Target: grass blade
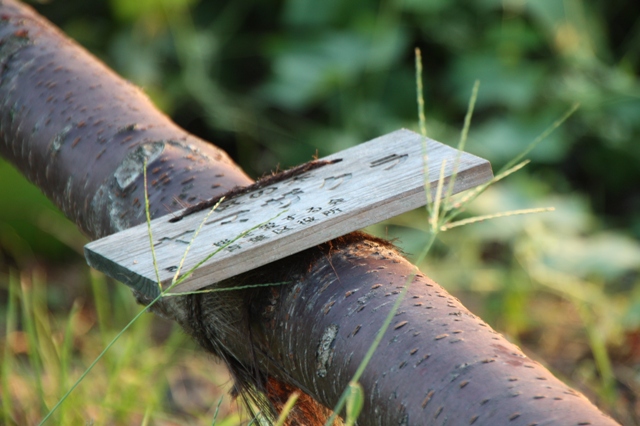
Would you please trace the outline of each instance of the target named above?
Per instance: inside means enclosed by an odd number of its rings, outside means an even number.
[[[267,287],[281,285],[289,284],[291,282],[278,282],[276,283],[271,283],[251,284],[239,286],[222,288],[211,288],[192,291],[173,293],[164,293],[164,297],[168,297],[188,295],[196,294],[211,293],[229,291],[241,290],[253,288]]]
[[[42,411],[46,412],[48,409],[45,402],[43,386],[42,382],[43,370],[42,361],[38,345],[38,338],[36,329],[33,296],[30,286],[23,274],[20,279],[21,287],[22,315],[28,339],[30,349],[29,352],[29,359],[34,372],[34,376],[36,379],[36,390],[41,406]]]
[[[166,295],[173,288],[185,280],[197,269],[214,256],[248,234],[253,231],[259,228],[276,219],[280,216],[289,210],[283,210],[275,216],[248,229],[240,233],[234,238],[225,244],[219,247],[199,262],[183,275],[173,282],[163,293]]]
[[[416,85],[418,112],[420,131],[421,135],[426,138],[427,136],[426,120],[424,110],[423,82],[422,75],[423,71],[422,64],[421,50],[419,48],[415,48]]]
[[[3,393],[2,403],[4,424],[8,425],[12,423],[11,418],[12,413],[10,385],[9,378],[12,371],[15,358],[10,344],[9,340],[17,330],[18,316],[17,308],[18,302],[18,293],[15,272],[10,272],[9,279],[9,291],[6,310],[6,339],[4,350],[2,365],[2,395]]]
[[[223,401],[223,396],[221,396],[217,404],[213,417],[211,425],[214,426],[217,420],[219,413],[220,407]]]
[[[529,160],[522,160],[523,158],[567,120],[579,107],[579,103],[574,103],[560,118],[555,121],[529,144],[523,151],[501,168],[494,178],[489,182],[479,186],[470,191],[465,197],[454,204],[447,206],[446,210],[449,212],[443,223],[448,223],[464,210],[465,207],[473,201],[490,186],[522,168],[529,163]]]
[[[298,392],[292,393],[283,407],[279,416],[274,426],[284,426],[284,425],[289,414],[293,408],[296,402],[300,395]]]
[[[579,108],[580,104],[575,102],[560,118],[555,121],[537,137],[518,155],[506,164],[500,171],[501,172],[506,170],[512,167],[519,162],[528,154],[538,145],[559,127]]]
[[[416,266],[414,270],[408,277],[402,289],[380,328],[368,350],[353,376],[350,382],[358,382],[363,373],[382,340],[392,321],[407,293],[411,283],[414,279],[419,270]],[[333,409],[333,413],[325,423],[325,426],[332,426],[341,410],[343,409],[350,392],[350,388],[348,386],[342,393],[340,398]],[[418,264],[423,261],[435,240],[436,233],[429,233],[429,238],[418,258],[414,263]]]
[[[199,226],[194,233],[191,239],[184,252],[172,281],[172,284],[176,282],[179,276],[187,256],[193,243],[200,232],[203,226],[206,222],[210,216],[218,207],[224,200],[225,197],[222,197],[210,210],[201,222]],[[155,261],[155,255],[154,257],[154,263]],[[156,267],[157,270],[157,264]]]
[[[147,160],[145,157],[143,165],[144,196],[145,202],[145,209],[146,221],[152,257],[154,264],[154,268],[159,291],[162,292],[162,287],[159,272],[158,266],[157,266],[155,250],[153,242],[153,236],[151,226],[150,208],[148,192],[147,169]]]
[[[162,294],[158,296],[150,303],[146,306],[132,319],[128,323],[110,342],[86,369],[57,403],[49,411],[39,424],[40,426],[45,424],[70,395],[73,391],[83,380],[116,342],[131,326],[159,300],[162,298]]]
[[[470,190],[460,200],[446,207],[447,214],[442,223],[448,223],[465,210],[467,206],[486,190],[490,186],[519,170],[525,166],[531,161],[526,160],[502,172],[495,176],[488,182]]]
[[[349,394],[347,398],[346,407],[346,413],[345,426],[354,426],[360,413],[362,410],[364,403],[364,392],[362,387],[359,383],[355,382],[350,382],[349,387]]]
[[[74,334],[73,325],[75,324],[76,318],[80,310],[80,304],[75,300],[67,320],[65,328],[63,340],[60,351],[60,379],[58,384],[59,392],[62,393],[67,386],[67,382],[69,381],[69,367],[72,363],[73,341]],[[62,418],[59,422],[63,423]]]
[[[546,212],[555,211],[555,207],[548,207],[544,208],[537,208],[516,210],[480,216],[476,216],[471,218],[445,224],[440,227],[440,231],[445,231],[453,228],[475,223],[481,222],[494,219],[507,217],[519,215],[532,214]]]
[[[453,189],[457,176],[462,152],[464,152],[473,113],[479,90],[480,82],[476,80],[473,87],[464,121],[463,129],[462,129],[459,142],[457,147],[458,151],[456,157],[453,168],[453,172],[449,182],[447,194],[446,194],[444,203],[447,205],[453,194]]]
[[[422,75],[422,60],[420,48],[415,48],[415,55],[416,79],[416,95],[418,107],[419,126],[423,141],[422,142],[423,166],[424,167],[425,183],[424,187],[426,194],[427,203],[426,207],[430,217],[431,215],[431,192],[427,180],[429,176],[428,151],[426,120],[424,112],[424,101]]]
[[[436,195],[434,205],[432,211],[432,215],[430,218],[432,232],[436,232],[440,225],[439,220],[441,201],[442,192],[444,183],[444,175],[446,164],[446,160],[443,160],[441,164],[441,168],[438,182],[436,191]]]

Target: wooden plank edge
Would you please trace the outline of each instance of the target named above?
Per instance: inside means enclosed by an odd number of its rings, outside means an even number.
[[[154,300],[160,293],[157,282],[135,273],[118,263],[93,251],[85,245],[84,252],[86,260],[89,266],[103,273],[108,276],[129,286],[132,290],[137,291]]]

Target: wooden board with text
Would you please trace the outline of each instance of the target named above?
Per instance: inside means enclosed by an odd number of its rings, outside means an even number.
[[[423,137],[409,130],[399,130],[324,158],[326,165],[222,201],[214,211],[207,209],[187,215],[178,221],[170,222],[176,215],[168,215],[151,221],[156,259],[163,288],[170,285],[187,246],[192,244],[180,273],[185,273],[213,253],[218,252],[195,270],[192,275],[172,289],[172,293],[193,291],[293,254],[353,231],[395,216],[426,204],[426,186],[434,196],[442,164],[445,160],[445,189],[458,166],[453,189],[455,193],[483,184],[493,177],[488,161]],[[87,244],[85,253],[89,265],[151,297],[157,297],[159,290],[151,252],[147,224],[145,223]],[[423,164],[425,151],[428,159],[428,168]],[[199,227],[201,232],[192,240]]]

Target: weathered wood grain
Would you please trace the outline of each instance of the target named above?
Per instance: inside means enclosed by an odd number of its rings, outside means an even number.
[[[445,161],[445,181],[447,185],[454,171],[454,165],[459,161],[458,172],[453,189],[455,193],[480,185],[493,177],[488,161],[428,139],[426,151],[428,155],[428,177],[425,178],[424,155],[424,138],[408,130],[399,130],[327,157],[324,160],[341,160],[249,193],[224,201],[209,215],[192,245],[180,272],[185,273],[216,250],[222,249],[171,292],[192,291],[271,262],[426,204],[425,183],[434,196],[442,162]],[[88,263],[93,267],[151,297],[158,295],[159,291],[151,253],[147,225],[143,224],[90,243],[84,248]],[[183,255],[195,232],[210,211],[206,210],[189,215],[172,224],[171,215],[151,221],[157,263],[163,288],[170,285]]]

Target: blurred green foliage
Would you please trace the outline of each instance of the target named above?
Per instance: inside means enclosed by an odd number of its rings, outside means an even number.
[[[538,0],[485,0],[473,2],[421,0],[358,0],[353,2],[300,0],[255,2],[248,0],[208,2],[192,0],[165,0],[90,2],[70,0],[39,5],[38,9],[127,78],[144,88],[163,109],[189,130],[229,149],[245,168],[259,175],[279,163],[286,167],[309,159],[316,149],[323,155],[401,127],[416,128],[413,48],[421,47],[425,61],[425,84],[431,136],[444,142],[456,140],[473,81],[479,79],[482,83],[469,149],[491,160],[496,168],[508,160],[573,102],[582,103],[577,115],[532,155],[535,171],[564,193],[577,190],[589,195],[591,207],[613,224],[627,228],[640,237],[640,194],[635,184],[640,177],[640,145],[634,143],[640,135],[640,86],[637,79],[640,48],[639,6],[626,1]]]
[[[555,369],[591,396],[597,396],[624,424],[640,424],[640,214],[640,3],[621,0],[378,0],[284,0],[280,1],[116,0],[104,1],[53,0],[33,6],[122,75],[140,86],[182,127],[226,149],[253,176],[306,161],[316,153],[323,156],[404,126],[417,131],[414,48],[423,50],[428,136],[446,143],[457,142],[473,82],[478,78],[481,86],[467,148],[500,168],[576,101],[582,105],[576,114],[531,154],[532,164],[480,198],[469,214],[552,205],[557,211],[527,218],[509,218],[445,232],[423,268],[489,322],[541,356]],[[35,213],[51,209],[0,162],[0,194],[11,201],[0,207],[0,241],[4,262],[22,265],[33,253],[57,262],[74,258],[62,246],[80,247],[81,239],[63,240],[73,226],[59,224],[63,232],[52,232]],[[427,226],[424,212],[415,211],[369,230],[395,239],[408,254],[419,252]]]

